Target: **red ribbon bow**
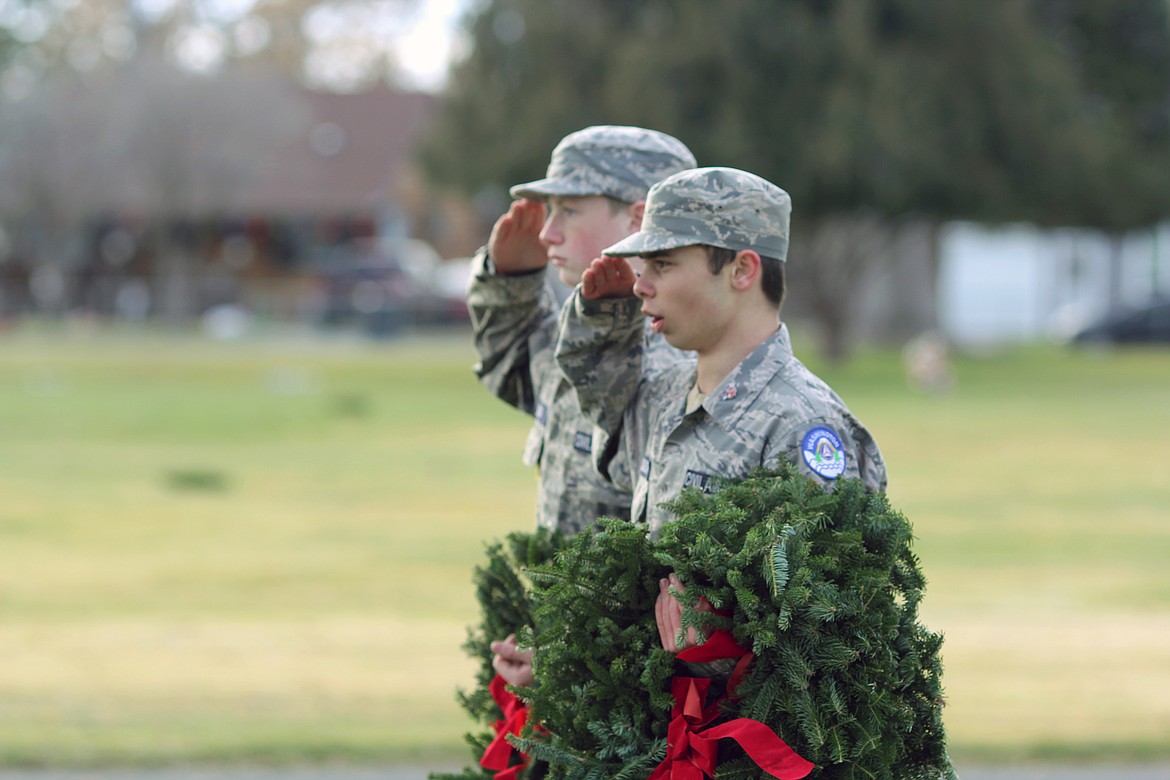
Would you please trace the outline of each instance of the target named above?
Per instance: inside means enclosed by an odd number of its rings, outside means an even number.
[[[498,675],[489,683],[489,691],[493,699],[500,708],[503,718],[492,723],[497,735],[486,749],[479,762],[481,767],[495,771],[494,780],[514,780],[527,763],[527,756],[515,749],[507,739],[508,734],[518,735],[527,722],[528,709],[519,698],[506,690],[506,681]],[[520,763],[510,767],[511,760],[514,753],[522,758]]]
[[[713,777],[717,762],[717,741],[726,738],[734,739],[761,769],[780,780],[801,780],[815,768],[814,764],[801,757],[767,726],[753,719],[741,718],[705,729],[701,728],[718,714],[718,706],[704,707],[710,680],[702,678],[675,677],[671,685],[675,702],[668,731],[668,748],[666,757],[646,780],[701,780],[706,776]],[[737,645],[727,631],[716,631],[706,644],[678,653],[681,660],[696,662],[715,660],[721,658],[740,658],[728,687],[732,691],[752,657],[751,653]]]

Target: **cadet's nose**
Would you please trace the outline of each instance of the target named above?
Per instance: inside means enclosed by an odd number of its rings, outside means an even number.
[[[646,276],[643,274],[637,276],[633,287],[633,291],[636,296],[642,299],[652,297],[653,293],[653,286],[646,281]]]
[[[559,244],[563,241],[563,236],[556,222],[555,218],[549,217],[544,224],[539,234],[539,239],[543,245],[548,246]]]

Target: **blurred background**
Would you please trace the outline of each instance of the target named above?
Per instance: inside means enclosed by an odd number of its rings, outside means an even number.
[[[566,133],[593,123],[637,123],[671,132],[692,147],[701,163],[744,167],[788,188],[795,203],[793,283],[804,291],[790,302],[789,317],[808,320],[826,354],[843,359],[857,342],[899,343],[926,330],[963,344],[1072,337],[1105,316],[1150,305],[1170,288],[1169,50],[1165,0],[998,0],[986,3],[897,0],[810,3],[552,2],[445,0],[3,0],[0,11],[0,317],[180,323],[215,314],[223,330],[250,321],[362,326],[380,335],[410,323],[459,320],[463,264],[507,203],[506,186],[543,172],[550,148]]]
[[[541,176],[558,139],[589,124],[640,124],[677,135],[703,164],[746,168],[788,189],[795,202],[786,315],[800,355],[835,386],[876,435],[891,466],[891,496],[916,525],[928,589],[926,623],[946,634],[952,748],[966,762],[1057,760],[1170,761],[1170,477],[1170,0],[356,0],[0,0],[0,766],[86,766],[188,762],[461,762],[463,718],[453,699],[472,669],[457,647],[475,616],[468,576],[486,541],[531,524],[535,482],[518,460],[529,421],[475,386],[465,296],[469,259],[508,204],[507,186]]]

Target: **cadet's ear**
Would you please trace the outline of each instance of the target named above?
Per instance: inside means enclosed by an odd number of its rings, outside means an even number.
[[[630,221],[631,233],[639,231],[643,220],[645,208],[645,199],[631,204],[628,209],[628,213]]]
[[[754,250],[740,250],[736,255],[731,264],[732,269],[731,280],[733,288],[742,291],[750,289],[761,277],[761,258]]]

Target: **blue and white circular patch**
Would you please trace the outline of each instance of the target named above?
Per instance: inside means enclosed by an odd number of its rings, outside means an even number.
[[[803,459],[812,472],[825,479],[833,480],[839,478],[846,470],[846,455],[840,438],[831,428],[818,426],[809,430],[803,437],[801,448]]]

